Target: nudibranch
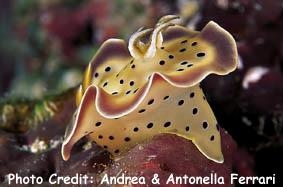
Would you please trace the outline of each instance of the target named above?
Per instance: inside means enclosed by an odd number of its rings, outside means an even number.
[[[178,17],[173,15],[168,15],[161,18],[153,29],[139,30],[130,37],[128,47],[124,41],[119,39],[110,39],[104,42],[91,61],[86,69],[82,83],[77,92],[76,100],[78,107],[71,124],[67,129],[62,147],[62,155],[64,160],[69,159],[72,147],[78,140],[85,136],[106,149],[116,158],[137,144],[145,141],[160,133],[171,133],[192,141],[201,153],[209,159],[219,163],[223,162],[219,129],[216,119],[200,87],[200,82],[209,74],[225,75],[236,69],[237,63],[237,55],[236,44],[232,36],[217,24],[211,21],[203,28],[201,32],[193,31],[185,27],[176,24],[175,22]]]

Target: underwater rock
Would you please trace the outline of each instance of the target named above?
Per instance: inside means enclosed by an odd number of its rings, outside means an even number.
[[[60,174],[61,175],[68,175],[73,176],[77,173],[84,174],[95,173],[93,174],[100,173],[105,169],[105,167],[111,162],[110,155],[107,151],[96,145],[90,143],[90,147],[86,150],[74,151],[74,156],[67,161],[64,161],[60,155],[60,151],[58,148],[54,153],[53,158],[54,156],[54,161],[56,173]]]
[[[243,90],[239,98],[242,102],[242,106],[245,107],[246,111],[252,111],[260,113],[262,115],[267,115],[272,113],[276,111],[280,111],[283,112],[283,84],[282,86],[283,77],[282,73],[274,70],[267,70],[263,75],[259,76],[259,78],[255,81],[248,84],[248,88],[244,89]],[[250,75],[246,75],[246,77],[248,76]]]
[[[253,155],[243,148],[239,148],[235,154],[234,153],[233,161],[233,165],[235,169],[239,174],[241,176],[256,176],[256,174],[254,170],[255,168],[255,163]]]
[[[232,170],[232,159],[236,149],[236,144],[228,133],[221,129],[222,147],[224,158],[224,163],[220,164],[207,159],[199,151],[194,145],[193,143],[175,135],[165,134],[155,136],[150,142],[138,145],[132,149],[122,158],[116,162],[102,174],[103,176],[106,172],[109,176],[118,176],[124,173],[128,176],[143,176],[148,180],[150,180],[154,174],[158,174],[162,185],[167,180],[168,176],[172,173],[177,176],[181,176],[185,175],[192,176],[210,176],[211,172],[215,172],[219,176],[223,176],[225,179],[225,186],[232,186],[229,181],[229,177]],[[218,185],[209,185],[213,187]],[[182,185],[186,187],[190,185]]]
[[[0,171],[0,184],[5,181],[4,180],[6,175],[10,173],[17,173],[18,175],[23,177],[28,176],[34,175],[35,176],[39,176],[43,178],[43,180],[48,180],[48,177],[54,172],[53,165],[51,161],[48,153],[40,154],[33,154],[26,151],[20,150],[22,151],[13,149],[14,150],[12,150],[8,152],[5,152],[9,154],[9,161],[7,161],[3,164],[1,164]],[[15,156],[12,155],[15,154]]]
[[[261,149],[267,145],[271,146],[278,145],[283,145],[280,142],[280,137],[282,137],[283,107],[283,84],[282,86],[283,77],[282,73],[276,70],[272,69],[269,69],[261,74],[254,71],[249,74],[247,73],[244,80],[246,80],[253,76],[257,78],[252,81],[250,81],[246,88],[242,91],[238,98],[240,107],[243,114],[242,120],[244,124],[252,129],[261,137],[261,141],[257,140],[256,149],[257,150]],[[253,70],[258,70],[254,68]],[[255,75],[258,74],[258,77]]]
[[[26,152],[22,152],[17,145],[18,145],[19,141],[17,137],[13,134],[8,133],[1,131],[0,132],[0,183],[4,180],[4,176],[12,170],[10,166],[10,165],[13,161],[15,163],[19,160],[17,159],[21,159],[30,154]]]

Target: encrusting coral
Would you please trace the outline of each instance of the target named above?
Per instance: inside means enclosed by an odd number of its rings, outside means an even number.
[[[62,147],[62,154],[65,161],[69,158],[72,147],[79,139],[86,135],[92,140],[109,151],[116,158],[137,144],[145,141],[160,133],[168,133],[177,135],[192,141],[199,151],[209,159],[219,163],[223,163],[223,156],[221,150],[221,143],[218,124],[210,107],[199,85],[202,80],[211,73],[221,75],[227,74],[236,69],[237,63],[237,53],[235,41],[229,33],[212,21],[208,23],[201,32],[193,31],[187,28],[174,24],[178,16],[169,15],[161,18],[153,29],[139,30],[130,37],[128,48],[123,40],[115,39],[109,39],[102,46],[87,67],[82,84],[77,92],[77,103],[78,107],[72,123],[66,131],[66,135]]]

